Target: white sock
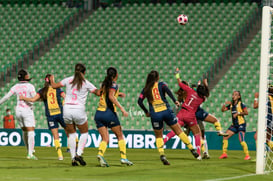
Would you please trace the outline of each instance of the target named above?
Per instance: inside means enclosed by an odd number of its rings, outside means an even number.
[[[68,142],[69,147],[70,145],[70,150],[71,158],[73,159],[76,155],[76,135],[77,137],[76,133],[70,133],[69,135]]]
[[[23,136],[22,134],[23,141],[26,147],[26,148],[28,152],[28,132],[26,131],[22,131]]]
[[[34,147],[35,141],[34,137],[35,135],[34,131],[28,131],[28,135],[27,133],[28,139],[27,138],[28,142],[28,154],[31,155],[33,154]]]
[[[81,156],[85,147],[87,141],[88,135],[88,133],[85,133],[81,134],[78,145],[77,154],[77,155]]]
[[[207,141],[205,136],[203,142],[205,151],[208,155],[208,146]]]

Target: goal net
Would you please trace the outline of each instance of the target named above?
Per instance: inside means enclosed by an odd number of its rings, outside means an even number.
[[[269,89],[270,85],[273,85],[273,49],[271,48],[272,34],[271,36],[272,22],[273,8],[267,6],[263,6],[262,23],[261,49],[260,70],[259,93],[259,98],[258,121],[257,145],[256,160],[256,174],[262,174],[273,171],[273,155],[271,143],[273,122],[272,117],[272,112],[271,105],[273,105],[273,94],[271,102],[271,95]]]

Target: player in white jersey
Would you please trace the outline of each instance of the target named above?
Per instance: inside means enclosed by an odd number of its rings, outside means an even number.
[[[29,82],[30,80],[28,72],[23,69],[21,69],[18,73],[18,77],[19,83],[15,84],[10,90],[0,101],[0,105],[9,99],[12,95],[16,95],[17,96],[16,117],[21,128],[23,133],[23,140],[27,149],[28,154],[26,159],[30,159],[37,160],[37,156],[33,155],[35,142],[35,137],[34,139],[35,133],[34,134],[35,124],[35,120],[33,110],[33,103],[27,102],[24,101],[19,99],[20,94],[21,95],[31,98],[35,96],[36,92],[34,86],[30,83]]]
[[[100,91],[91,83],[84,77],[86,69],[83,64],[79,63],[75,65],[75,71],[74,76],[68,77],[57,83],[56,84],[54,80],[54,76],[50,76],[51,86],[54,88],[66,87],[66,93],[65,102],[63,108],[63,117],[67,127],[68,135],[69,133],[68,143],[70,147],[70,151],[72,160],[72,166],[78,166],[78,161],[82,166],[86,165],[86,163],[83,159],[82,155],[88,136],[88,127],[87,116],[85,110],[86,99],[89,92],[96,94],[98,96],[100,96]],[[79,130],[81,134],[79,141],[77,151],[76,148],[76,136],[77,138],[76,129],[73,123],[75,123]]]

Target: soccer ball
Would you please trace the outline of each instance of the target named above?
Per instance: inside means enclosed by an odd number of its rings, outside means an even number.
[[[180,25],[183,25],[187,24],[188,20],[188,17],[186,15],[182,14],[178,16],[177,19],[177,20]]]

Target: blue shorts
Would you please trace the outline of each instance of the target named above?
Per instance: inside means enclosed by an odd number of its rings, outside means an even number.
[[[163,127],[163,122],[164,122],[169,126],[171,126],[177,123],[177,118],[174,113],[174,112],[169,109],[166,110],[161,112],[153,112],[149,113],[151,114],[151,120],[153,129],[158,130],[162,129]]]
[[[199,107],[196,112],[195,114],[198,121],[199,120],[204,121],[205,119],[205,118],[210,114],[203,109],[204,108]]]
[[[239,125],[234,126],[236,125],[232,125],[227,129],[229,130],[233,131],[231,132],[237,133],[241,131],[246,132],[246,123]]]
[[[96,111],[94,119],[96,124],[96,127],[99,128],[104,126],[110,128],[117,126],[121,125],[120,124],[120,122],[116,113],[109,109],[105,110],[107,111],[98,111],[98,110]]]
[[[57,114],[59,115],[49,116],[47,118],[48,127],[50,130],[55,128],[59,128],[59,123],[64,129],[66,126],[66,125],[63,118],[63,114]]]

